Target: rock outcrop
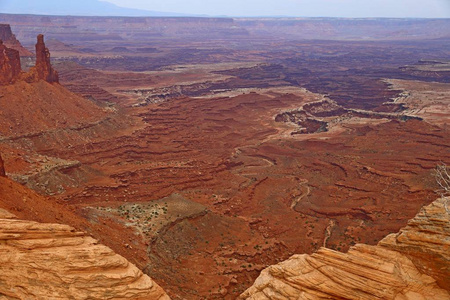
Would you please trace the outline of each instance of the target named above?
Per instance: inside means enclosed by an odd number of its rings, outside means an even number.
[[[450,293],[442,288],[447,288],[449,273],[449,212],[447,208],[448,198],[441,198],[426,207],[413,219],[409,222],[408,226],[396,234],[389,235],[376,246],[358,244],[350,248],[347,253],[343,253],[329,249],[323,248],[311,255],[295,255],[283,262],[264,269],[253,285],[241,295],[239,299],[450,299]]]
[[[7,85],[12,83],[19,78],[19,76],[22,72],[21,68],[19,52],[16,50],[8,48],[4,45],[2,40],[0,40],[0,85]]]
[[[5,177],[6,175],[5,169],[4,168],[4,163],[0,154],[0,176]]]
[[[0,299],[165,299],[169,299],[166,293],[155,282],[120,255],[116,254],[109,248],[100,244],[92,238],[67,225],[53,224],[47,224],[17,219],[7,211],[0,209]]]
[[[402,229],[397,233],[388,235],[384,239],[380,241],[379,245],[402,253],[412,260],[420,271],[435,278],[440,286],[450,291],[450,211],[449,213],[450,198],[446,197],[435,201],[421,210],[415,218],[411,219],[406,227]]]
[[[43,80],[50,83],[59,83],[58,73],[52,66],[50,60],[50,53],[44,42],[44,36],[40,33],[37,37],[36,50],[36,62],[35,66],[31,68],[29,72],[25,73],[22,72],[20,60],[20,52],[7,46],[0,38],[0,85],[8,85],[13,83],[19,79],[23,80],[29,83],[36,82]],[[7,34],[2,33],[2,24],[0,24],[0,36],[7,36]]]
[[[58,83],[59,81],[57,70],[56,72],[51,65],[50,58],[50,53],[44,42],[44,35],[40,34],[37,37],[37,42],[35,46],[36,50],[36,65],[31,69],[27,75],[26,81],[31,82],[35,82],[41,80],[46,81],[50,83]]]
[[[15,38],[12,32],[11,28],[9,24],[0,24],[0,39],[5,41],[8,40]]]
[[[9,24],[0,24],[0,40],[2,40],[7,47],[18,51],[21,57],[22,56],[32,56],[32,53],[28,50],[24,48],[13,33]]]

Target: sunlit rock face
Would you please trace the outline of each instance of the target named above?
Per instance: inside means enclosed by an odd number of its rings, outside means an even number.
[[[450,217],[449,213],[450,197],[438,199],[429,205],[424,207],[415,217],[409,221],[407,226],[399,231],[398,233],[390,234],[380,241],[379,245],[399,252],[405,255],[412,260],[415,266],[422,272],[436,279],[439,285],[447,290],[450,290],[450,248]]]
[[[0,299],[151,299],[170,299],[163,290],[150,278],[121,256],[115,253],[109,248],[100,244],[94,239],[66,225],[56,224],[47,224],[18,219],[7,211],[0,209]]]
[[[239,299],[450,299],[448,291],[449,265],[449,237],[450,233],[448,203],[450,198],[441,198],[421,210],[416,217],[409,221],[408,226],[402,229],[398,233],[389,235],[376,246],[358,244],[350,248],[346,254],[326,248],[322,248],[312,255],[295,255],[283,262],[264,269],[253,285],[241,295]]]

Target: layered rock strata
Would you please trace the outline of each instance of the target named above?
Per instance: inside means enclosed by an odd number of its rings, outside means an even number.
[[[420,271],[435,278],[439,285],[447,290],[450,290],[450,214],[449,212],[450,198],[442,198],[425,207],[419,212],[415,218],[411,219],[406,227],[402,229],[397,233],[388,235],[384,239],[380,241],[379,245],[399,252],[411,259]]]
[[[166,299],[170,299],[161,288],[147,276],[124,258],[85,234],[77,231],[70,226],[57,224],[46,224],[30,221],[16,219],[15,216],[4,210],[0,209],[0,299]]]
[[[448,197],[437,200],[425,208],[413,219],[409,222],[408,226],[396,234],[389,235],[376,246],[358,244],[350,248],[347,254],[324,248],[311,255],[295,255],[283,262],[264,269],[253,285],[241,295],[239,299],[450,299],[450,294],[437,284],[448,282],[449,253],[448,249],[450,233],[449,226],[449,212],[447,208]]]

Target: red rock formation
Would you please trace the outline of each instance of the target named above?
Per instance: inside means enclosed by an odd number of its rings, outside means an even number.
[[[0,24],[0,39],[4,41],[5,45],[9,48],[16,50],[19,52],[20,56],[32,56],[32,53],[28,50],[24,48],[21,44],[16,38],[16,37],[12,32],[11,28],[9,24]]]
[[[34,81],[42,80],[46,81],[50,83],[59,82],[58,75],[57,71],[52,68],[50,61],[50,53],[44,42],[44,37],[41,33],[37,36],[36,51],[36,65],[30,71],[30,78]]]
[[[5,172],[4,165],[1,155],[0,156],[0,176],[6,177],[4,176],[6,176]]]
[[[3,40],[7,40],[11,39],[14,35],[12,33],[11,28],[9,24],[0,24],[0,39]]]
[[[36,65],[27,73],[22,75],[21,78],[27,82],[35,82],[42,80],[52,83],[59,82],[57,71],[52,68],[50,61],[50,51],[45,47],[44,38],[42,34],[37,35],[36,52]],[[0,39],[0,85],[7,85],[12,83],[19,78],[21,73],[20,52],[17,50],[9,48],[3,44],[3,40]],[[8,32],[15,38],[10,31],[9,25],[6,26],[9,30],[1,30],[5,28],[0,23],[0,37],[8,38]]]
[[[3,44],[2,40],[0,40],[0,85],[6,85],[11,83],[17,79],[21,73],[21,69],[19,51],[11,49],[7,47]]]

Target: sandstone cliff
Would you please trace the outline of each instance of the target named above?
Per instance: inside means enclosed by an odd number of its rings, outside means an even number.
[[[46,224],[30,221],[16,219],[15,216],[0,208],[0,299],[166,299],[170,299],[159,286],[124,258],[85,234],[77,231],[70,226],[57,224]]]
[[[37,42],[35,46],[36,50],[36,65],[30,69],[27,75],[25,80],[28,82],[35,82],[41,80],[46,81],[50,83],[58,83],[59,81],[58,75],[57,71],[52,68],[50,61],[50,53],[44,42],[44,37],[41,33],[37,37]]]
[[[4,45],[2,40],[0,40],[0,85],[7,85],[12,83],[19,78],[19,76],[21,73],[21,68],[19,52],[16,50],[8,48]]]
[[[442,288],[447,288],[449,275],[449,212],[447,206],[450,198],[443,198],[437,200],[422,210],[408,225],[397,234],[389,235],[376,246],[358,244],[350,248],[347,254],[324,248],[311,255],[295,255],[283,262],[264,269],[253,285],[240,296],[241,299],[450,299],[450,294]]]
[[[0,24],[0,39],[4,42],[7,47],[18,51],[21,57],[22,56],[32,56],[32,53],[28,50],[24,48],[13,33],[9,24]]]

